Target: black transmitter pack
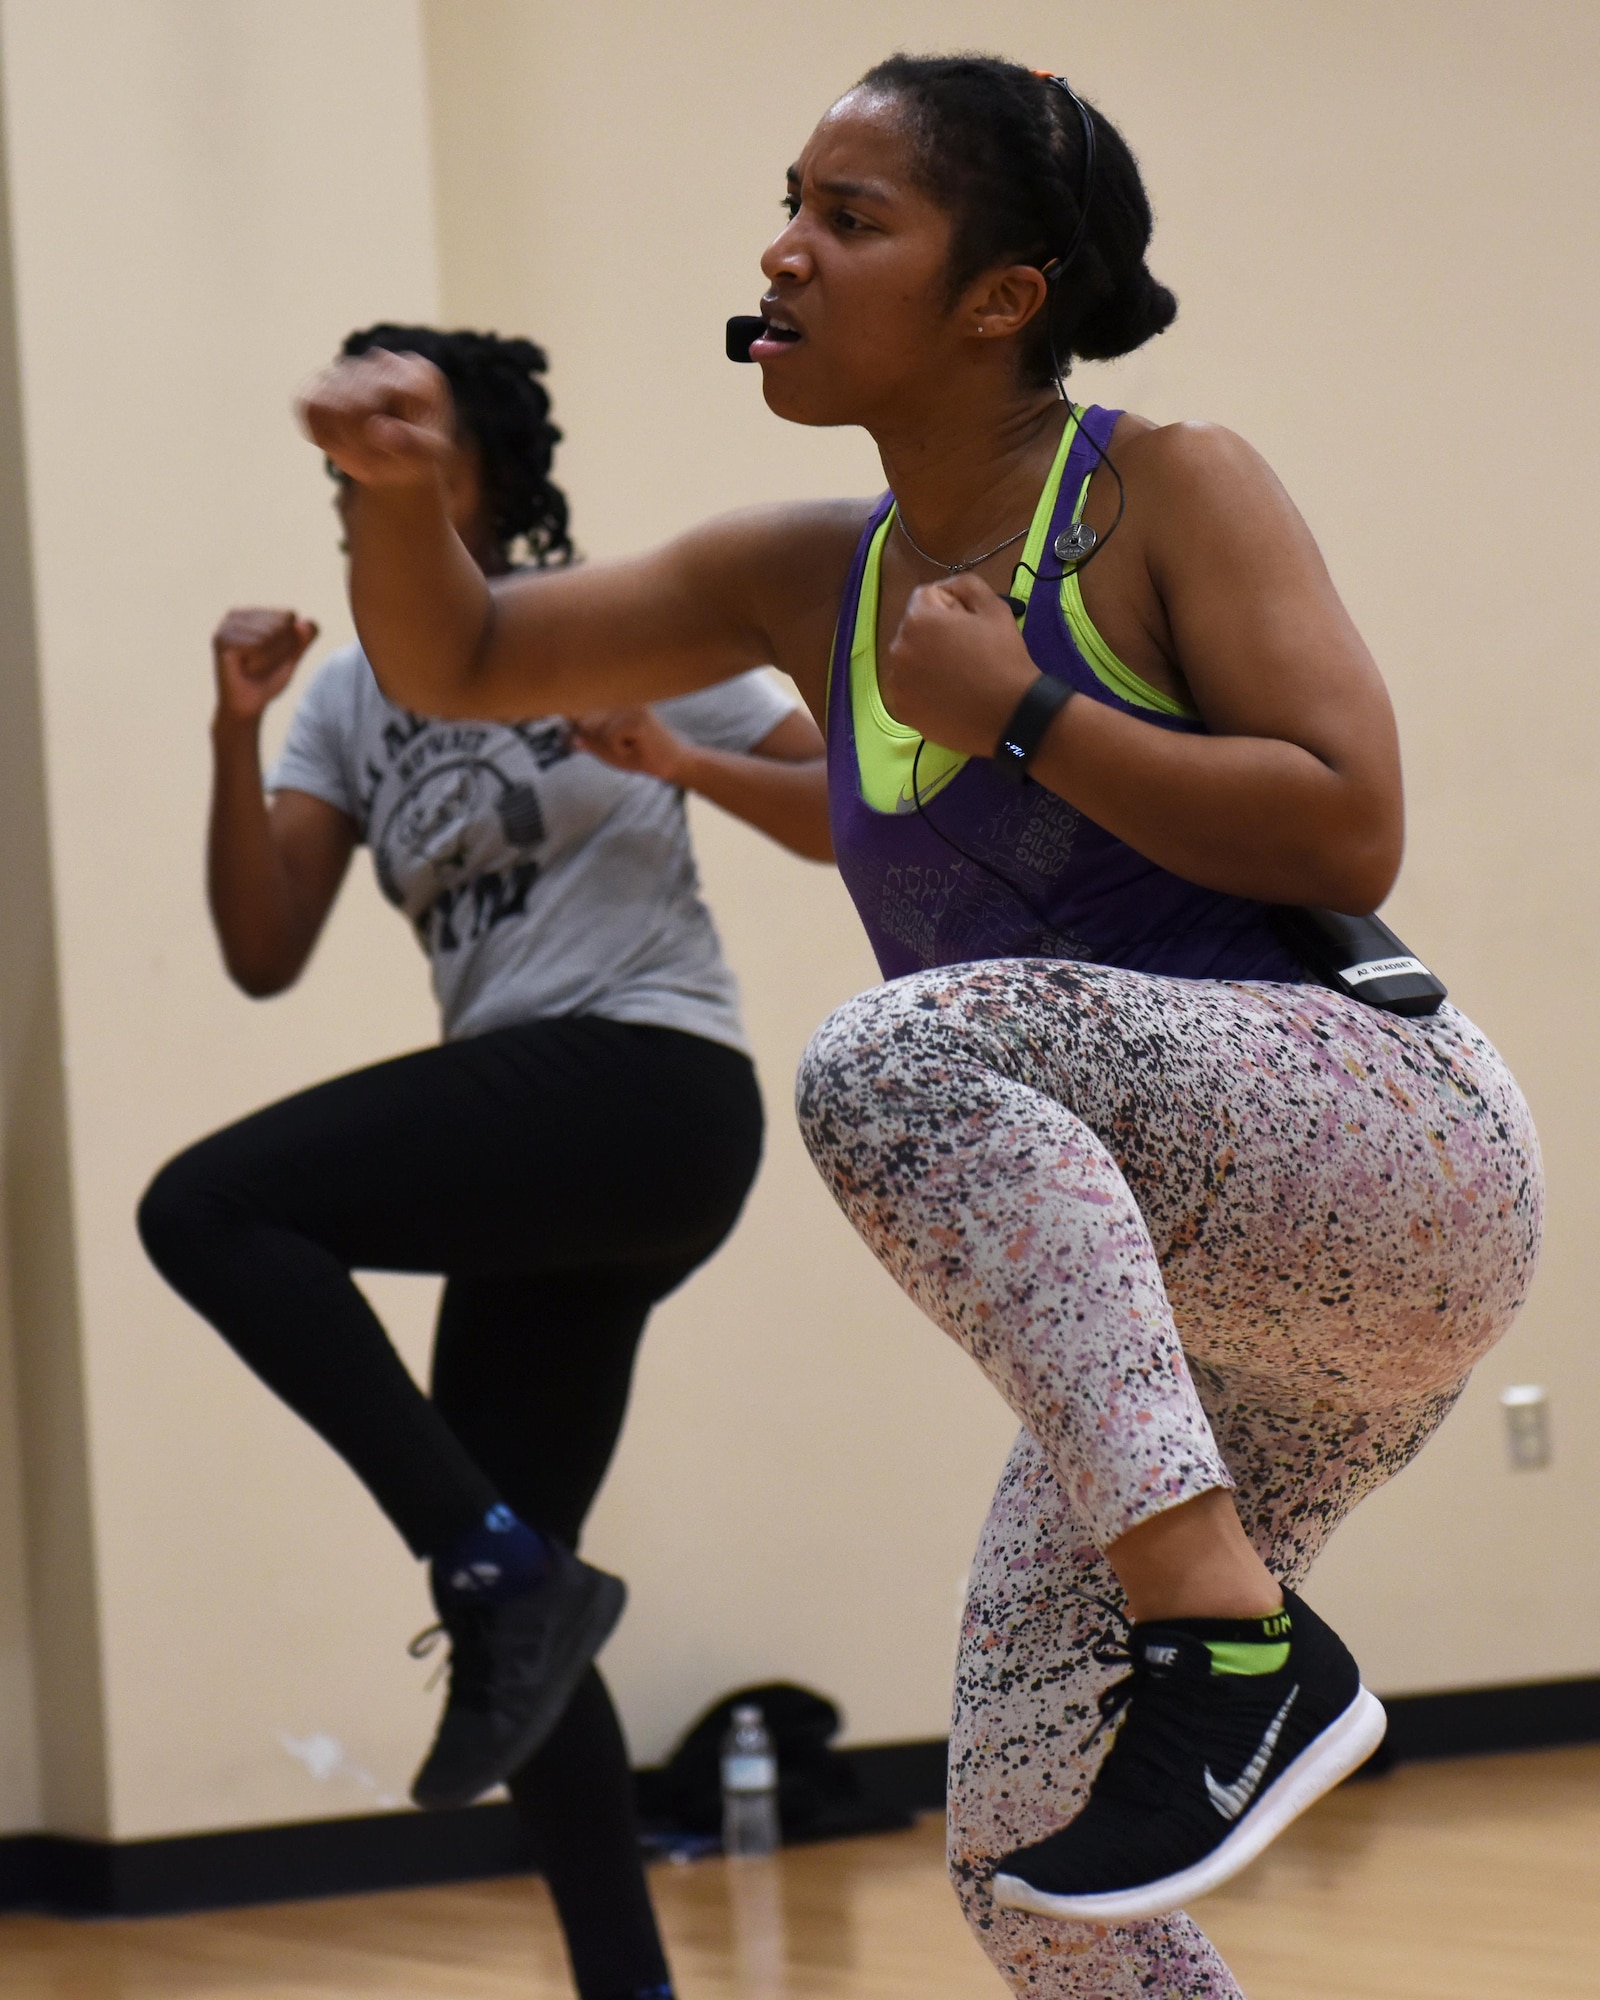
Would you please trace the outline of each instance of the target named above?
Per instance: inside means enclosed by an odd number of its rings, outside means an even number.
[[[1312,973],[1326,985],[1364,1003],[1398,1015],[1416,1017],[1434,1014],[1447,996],[1447,988],[1376,915],[1352,916],[1326,909],[1282,906],[1272,912],[1279,933]]]

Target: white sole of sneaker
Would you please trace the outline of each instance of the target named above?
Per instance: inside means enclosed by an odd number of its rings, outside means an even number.
[[[1348,1708],[1300,1753],[1226,1838],[1199,1863],[1168,1877],[1127,1889],[1080,1896],[1054,1895],[1003,1872],[992,1879],[995,1904],[1053,1919],[1124,1924],[1168,1914],[1213,1891],[1250,1864],[1291,1822],[1360,1766],[1381,1742],[1388,1722],[1380,1701],[1363,1687]]]

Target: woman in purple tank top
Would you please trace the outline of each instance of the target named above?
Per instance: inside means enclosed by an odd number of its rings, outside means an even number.
[[[1235,1996],[1232,1977],[1180,1904],[1225,1880],[1374,1748],[1384,1719],[1340,1641],[1294,1593],[1332,1527],[1421,1447],[1521,1304],[1536,1261],[1542,1203],[1537,1146],[1525,1104],[1492,1047],[1456,1010],[1401,1020],[1314,983],[1278,941],[1271,905],[1374,910],[1398,873],[1403,816],[1395,726],[1380,678],[1297,511],[1254,451],[1219,428],[1073,409],[1060,382],[1072,359],[1126,354],[1172,322],[1176,303],[1145,267],[1151,211],[1126,143],[1060,80],[987,58],[892,58],[830,108],[789,173],[788,222],[761,259],[768,284],[751,346],[770,408],[794,423],[865,426],[880,448],[888,497],[751,510],[696,529],[650,556],[487,587],[448,523],[437,469],[452,429],[444,384],[422,360],[378,354],[333,370],[306,400],[308,431],[351,482],[352,599],[365,651],[390,698],[428,713],[507,717],[663,698],[777,661],[828,729],[835,848],[887,979],[824,1023],[802,1063],[798,1109],[812,1155],[852,1222],[909,1293],[983,1368],[1023,1425],[980,1543],[963,1634],[951,1747],[951,1872],[983,1947],[1020,1994]]]

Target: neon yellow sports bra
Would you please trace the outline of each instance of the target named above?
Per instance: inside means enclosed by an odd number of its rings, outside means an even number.
[[[923,740],[915,730],[897,721],[883,704],[878,682],[876,649],[882,551],[896,516],[892,506],[872,539],[862,577],[849,660],[849,682],[861,797],[875,812],[908,813],[915,810],[912,788],[914,764],[917,789],[924,804],[939,792],[968,761],[965,755]],[[1060,587],[1063,614],[1073,642],[1098,681],[1127,704],[1170,716],[1194,718],[1194,709],[1144,682],[1112,652],[1088,615],[1075,571],[1063,577]],[[1074,405],[1040,498],[1012,581],[1012,596],[1025,605],[1030,597],[1070,449],[1078,430],[1082,410]],[[1085,476],[1074,507],[1073,521],[1080,519],[1092,474]]]

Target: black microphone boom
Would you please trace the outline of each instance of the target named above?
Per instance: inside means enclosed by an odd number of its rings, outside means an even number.
[[[725,350],[728,358],[733,362],[747,363],[751,361],[750,348],[766,329],[766,322],[759,316],[734,316],[727,320]]]

